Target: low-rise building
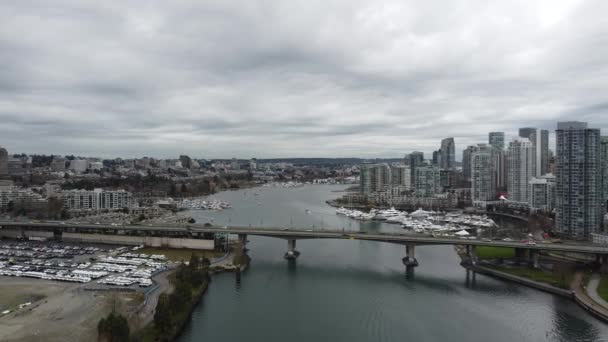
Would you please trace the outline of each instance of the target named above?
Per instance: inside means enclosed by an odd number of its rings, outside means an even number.
[[[170,212],[169,210],[161,208],[157,206],[154,206],[150,207],[139,207],[131,208],[129,209],[129,213],[134,216],[144,215],[147,219],[161,217],[165,215]]]
[[[89,165],[89,161],[82,159],[75,159],[70,161],[70,164],[69,169],[78,172],[82,173],[86,171]]]
[[[591,233],[590,235],[591,241],[592,243],[597,244],[608,245],[608,233]]]
[[[34,202],[46,202],[44,198],[39,194],[27,188],[23,188],[14,186],[7,186],[5,187],[0,187],[0,208],[5,209],[9,206],[9,202],[15,204],[19,202],[25,202],[29,201]]]
[[[62,159],[58,160],[55,160],[55,158],[51,163],[51,169],[55,172],[64,172],[66,169],[66,161]]]
[[[64,207],[69,210],[105,210],[103,209],[114,210],[128,208],[132,207],[131,193],[124,190],[108,190],[96,189],[92,191],[84,190],[70,190],[62,192]]]

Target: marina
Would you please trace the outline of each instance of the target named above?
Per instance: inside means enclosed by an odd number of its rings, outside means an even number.
[[[372,209],[368,212],[340,207],[336,210],[336,214],[348,217],[352,219],[364,221],[373,220],[396,224],[400,224],[402,228],[412,230],[417,233],[459,232],[474,229],[481,229],[497,227],[496,223],[490,218],[484,215],[476,215],[466,214],[462,212],[451,212],[447,213],[432,211],[427,211],[420,209],[410,213],[393,208],[382,210]]]
[[[213,198],[209,199],[201,198],[193,198],[191,199],[187,198],[183,199],[177,203],[177,208],[181,210],[210,210],[219,211],[230,208],[232,207],[230,203],[226,201],[218,200]]]

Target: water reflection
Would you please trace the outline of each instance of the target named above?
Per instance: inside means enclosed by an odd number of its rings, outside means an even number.
[[[553,320],[552,329],[546,333],[558,341],[569,342],[598,341],[600,338],[599,332],[595,325],[591,324],[590,320],[602,324],[594,318],[587,315],[581,316],[577,315],[573,315],[571,309],[574,303],[558,296],[553,296]],[[608,339],[608,336],[603,336],[603,338]]]

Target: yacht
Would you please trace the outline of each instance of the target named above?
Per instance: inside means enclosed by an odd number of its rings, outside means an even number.
[[[386,220],[391,217],[400,216],[404,215],[404,213],[398,210],[397,211],[394,207],[390,207],[392,208],[384,210],[379,210],[376,215],[378,220]]]
[[[336,214],[341,215],[346,215],[351,211],[343,207],[340,207],[340,208],[336,210]]]

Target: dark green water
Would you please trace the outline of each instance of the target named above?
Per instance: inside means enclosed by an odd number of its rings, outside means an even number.
[[[283,260],[287,242],[278,239],[250,237],[251,267],[238,279],[233,273],[215,276],[208,292],[193,314],[191,323],[181,337],[180,341],[455,341],[608,341],[608,326],[594,318],[570,301],[535,290],[467,272],[459,266],[456,254],[451,246],[419,246],[416,251],[420,264],[412,278],[407,278],[401,260],[404,255],[403,247],[389,244],[344,240],[299,240],[297,248],[302,254],[295,264]],[[360,224],[334,214],[334,210],[324,204],[324,200],[340,195],[330,191],[342,188],[334,186],[309,186],[295,189],[270,188],[222,193],[216,197],[231,201],[235,208],[218,213],[198,212],[194,214],[200,223],[212,216],[217,224],[281,226],[316,227],[322,226],[347,229],[378,230],[399,230],[398,226],[368,222]]]

